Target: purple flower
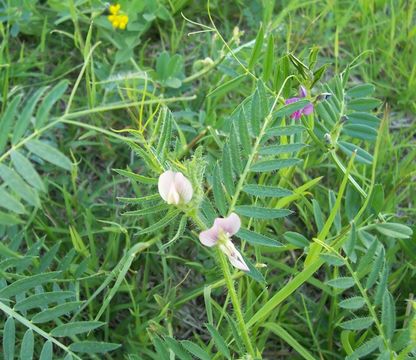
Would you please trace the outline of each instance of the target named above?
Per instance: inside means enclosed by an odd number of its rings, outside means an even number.
[[[290,117],[295,119],[295,120],[299,119],[303,115],[308,115],[312,113],[314,108],[313,104],[309,103],[304,107],[303,108],[292,113]],[[301,85],[299,89],[299,97],[295,97],[287,99],[284,104],[289,104],[294,103],[298,101],[307,96],[307,92],[305,88]]]
[[[199,239],[203,245],[210,247],[217,245],[222,252],[226,255],[233,266],[244,271],[250,271],[242,256],[231,241],[231,237],[238,232],[241,226],[241,221],[238,215],[232,212],[227,218],[216,218],[213,225],[210,229],[200,232]]]

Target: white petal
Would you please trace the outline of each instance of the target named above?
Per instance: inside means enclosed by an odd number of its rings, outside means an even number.
[[[234,213],[231,213],[228,217],[224,218],[217,218],[214,223],[216,225],[221,228],[224,232],[229,234],[231,236],[237,233],[239,230],[241,226],[241,221],[238,215]]]
[[[169,170],[159,176],[158,185],[158,187],[159,193],[163,200],[168,201],[168,197],[171,191],[172,184],[174,187],[174,177],[175,173]]]
[[[186,204],[187,203],[192,199],[193,194],[193,190],[191,182],[181,173],[177,172],[174,177],[174,181],[176,190],[180,196],[182,202]]]
[[[243,271],[249,271],[249,269],[242,256],[239,251],[235,248],[234,244],[233,244],[230,239],[225,245],[220,246],[220,248],[227,256],[231,264],[235,267]]]
[[[219,232],[219,228],[215,225],[210,228],[210,229],[203,231],[199,234],[199,238],[202,244],[209,247],[215,246],[218,240]]]
[[[171,187],[170,187],[166,202],[169,204],[173,204],[177,205],[179,204],[181,199],[179,194],[176,189],[175,184],[171,184]]]

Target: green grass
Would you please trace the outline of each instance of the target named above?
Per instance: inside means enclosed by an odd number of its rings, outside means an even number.
[[[94,0],[49,1],[0,0],[0,85],[1,89],[0,142],[0,350],[4,359],[195,359],[410,359],[416,357],[415,278],[415,155],[416,33],[414,1],[208,1],[119,1],[129,19],[127,31],[113,29],[106,17],[105,3]],[[218,248],[201,246],[199,232],[211,227],[215,218],[238,212],[244,229],[232,238],[251,271],[237,271]],[[193,184],[192,202],[175,207],[162,201],[157,190],[158,175],[169,169],[182,172]],[[302,103],[286,105],[284,100],[297,95],[299,84],[306,86],[310,97]],[[314,100],[314,114],[293,121],[289,115]]]

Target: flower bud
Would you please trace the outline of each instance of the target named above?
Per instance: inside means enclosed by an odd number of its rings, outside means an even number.
[[[188,179],[180,172],[175,172],[168,170],[159,176],[158,185],[159,194],[168,204],[172,204],[176,205],[189,203],[192,199],[193,191],[192,185]]]
[[[329,133],[325,133],[324,138],[327,143],[330,144],[332,143],[331,135]]]
[[[333,95],[330,93],[322,93],[316,97],[316,101],[318,102],[326,100],[327,100]]]
[[[302,84],[299,88],[299,97],[303,98],[307,96],[307,91],[306,89]]]
[[[210,57],[206,57],[206,58],[202,60],[202,63],[203,65],[209,67],[207,66],[211,66],[215,63],[214,62]]]

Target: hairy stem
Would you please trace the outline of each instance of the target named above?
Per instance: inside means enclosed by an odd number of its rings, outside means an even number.
[[[255,358],[255,353],[249,336],[248,331],[243,315],[241,308],[240,302],[235,289],[234,284],[226,257],[218,248],[217,250],[217,254],[225,280],[234,310],[234,312],[237,318],[237,322],[245,345],[247,350],[252,357]]]
[[[234,278],[231,274],[227,260],[224,254],[217,248],[217,257],[219,261],[223,274],[226,285],[233,305],[234,312],[236,316],[238,325],[245,345],[247,350],[252,357],[255,358],[255,352],[249,336],[248,331],[241,308],[241,307],[234,285]],[[207,229],[204,223],[195,210],[187,214],[189,215],[197,226],[202,230]]]

